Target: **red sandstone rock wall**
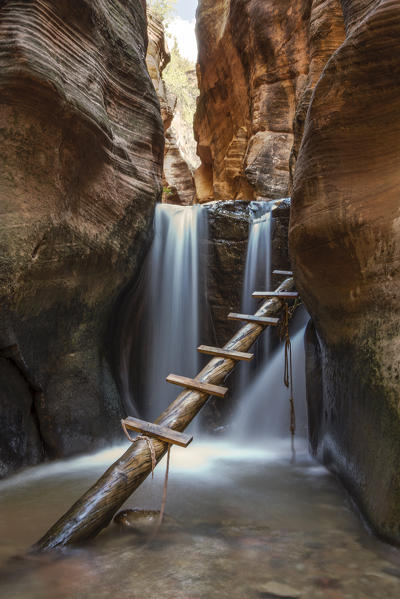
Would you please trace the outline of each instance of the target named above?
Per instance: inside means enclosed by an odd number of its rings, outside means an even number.
[[[192,171],[184,157],[178,142],[172,125],[177,109],[177,97],[170,93],[163,79],[163,70],[171,60],[162,21],[148,10],[148,32],[149,42],[146,59],[148,69],[159,100],[164,127],[165,139],[165,145],[163,175],[163,202],[187,205],[192,205],[196,200],[196,196]]]
[[[200,94],[195,122],[195,133],[198,143],[198,153],[202,161],[195,177],[199,201],[235,199],[274,199],[287,196],[289,192],[289,165],[294,165],[305,115],[312,90],[327,60],[344,38],[342,13],[339,0],[220,0],[199,0],[197,30],[199,45],[198,75]]]
[[[106,329],[116,296],[138,267],[148,240],[155,200],[161,196],[161,175],[164,141],[158,101],[145,65],[147,40],[145,11],[142,0],[103,2],[99,0],[25,0],[6,0],[0,3],[0,213],[0,360],[1,440],[0,473],[46,456],[65,455],[109,443],[117,431],[121,405],[106,361]]]
[[[321,415],[310,422],[316,441],[313,448],[337,470],[353,492],[375,528],[387,538],[400,542],[400,231],[400,3],[396,0],[342,0],[347,38],[328,62],[312,97],[295,171],[290,240],[296,283],[313,317],[318,337],[322,383],[320,390],[311,394],[312,412]]]

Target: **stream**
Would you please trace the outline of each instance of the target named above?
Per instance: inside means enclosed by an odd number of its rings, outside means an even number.
[[[132,597],[195,599],[217,597],[252,598],[271,597],[396,599],[400,594],[400,556],[397,550],[380,542],[367,532],[340,485],[327,471],[308,456],[305,441],[297,440],[297,461],[292,465],[288,439],[251,447],[233,440],[195,440],[188,449],[176,448],[172,449],[166,520],[156,539],[146,545],[146,535],[122,531],[113,523],[93,541],[83,546],[41,556],[26,556],[25,551],[87,488],[125,448],[117,447],[96,455],[36,467],[0,483],[0,596],[5,599],[106,598],[122,599]],[[124,506],[159,510],[164,474],[162,465],[157,470],[153,481],[149,478]]]

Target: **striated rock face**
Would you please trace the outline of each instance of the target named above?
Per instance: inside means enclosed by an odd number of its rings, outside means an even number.
[[[184,205],[192,205],[195,201],[196,196],[192,171],[182,149],[182,141],[179,128],[176,128],[176,124],[179,120],[179,113],[177,97],[169,91],[163,77],[163,72],[171,58],[166,40],[164,27],[162,21],[150,11],[148,11],[148,32],[149,42],[146,59],[147,67],[160,102],[161,113],[164,127],[165,139],[163,178],[163,202]]]
[[[315,89],[305,123],[304,132],[295,171],[290,242],[297,286],[314,320],[315,329],[308,334],[309,371],[315,375],[309,379],[310,426],[313,448],[345,481],[375,529],[386,538],[400,543],[400,207],[399,199],[400,179],[400,6],[397,0],[342,0],[346,38],[328,62]]]
[[[287,196],[289,176],[289,158],[293,140],[292,122],[295,112],[295,99],[297,91],[308,71],[307,37],[308,1],[272,0],[266,3],[259,0],[199,0],[197,30],[199,44],[198,75],[200,94],[195,121],[195,133],[202,164],[195,176],[197,192],[200,201],[235,199],[251,200],[258,198],[274,199]]]
[[[344,38],[344,30],[340,0],[217,0],[199,0],[197,32],[199,43],[198,75],[200,95],[195,122],[195,132],[198,143],[198,152],[202,163],[195,176],[199,201],[234,199],[276,199],[288,196],[290,164],[294,165],[306,111],[312,90],[328,58]]]
[[[160,103],[161,114],[165,132],[169,129],[174,115],[176,99],[170,96],[162,76],[163,71],[170,61],[171,58],[167,44],[164,27],[162,21],[155,15],[151,11],[147,11],[147,21],[148,43],[146,58],[147,68],[152,81]]]
[[[82,0],[73,3],[62,0],[4,0],[0,6],[0,151],[1,155],[0,188],[1,215],[0,228],[0,407],[0,475],[46,456],[61,456],[107,444],[118,433],[121,405],[107,362],[106,349],[107,327],[115,298],[138,266],[147,244],[154,204],[161,193],[161,173],[164,142],[158,101],[145,65],[147,38],[143,0],[107,3],[97,0]]]
[[[193,175],[188,163],[185,159],[174,133],[174,128],[172,127],[166,132],[163,180],[164,187],[163,198],[163,202],[172,203],[183,205],[191,205],[196,203],[196,196]]]

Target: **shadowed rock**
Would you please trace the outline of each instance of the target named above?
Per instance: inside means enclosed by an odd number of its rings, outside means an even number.
[[[346,39],[329,61],[315,89],[305,123],[304,134],[295,171],[290,244],[297,286],[314,320],[316,331],[311,369],[322,377],[322,398],[316,390],[308,396],[314,416],[311,434],[314,451],[341,476],[376,530],[386,538],[400,543],[400,328],[399,299],[400,287],[399,172],[400,146],[400,8],[398,1],[343,0]]]
[[[46,457],[66,455],[108,444],[119,429],[120,400],[107,364],[106,331],[115,298],[137,268],[148,242],[154,203],[161,192],[161,172],[164,143],[158,101],[145,65],[147,38],[143,1],[135,0],[124,2],[32,0],[24,2],[5,0],[0,7],[0,151],[1,155],[0,190],[1,211],[0,232],[0,349],[16,346],[25,368],[7,381],[1,379],[2,410],[0,462],[7,462],[7,452],[15,437],[19,438],[18,451],[8,469],[35,461],[44,447]],[[11,404],[21,415],[11,416]],[[31,440],[37,438],[36,449],[31,451]],[[9,360],[8,370],[16,363],[12,355]],[[31,393],[30,406],[26,394]]]

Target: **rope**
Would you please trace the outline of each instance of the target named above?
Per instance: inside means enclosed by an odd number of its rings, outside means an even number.
[[[167,459],[162,498],[159,520],[156,528],[149,540],[149,543],[157,535],[163,521],[167,498],[168,483],[170,462],[170,458],[171,444],[168,442]],[[132,443],[138,440],[144,440],[147,444],[151,458],[152,477],[154,480],[154,470],[157,464],[155,450],[152,442],[152,438],[144,435],[140,435],[133,439],[129,434],[129,433],[123,420],[121,420],[122,428],[125,435]]]
[[[289,323],[291,314],[287,303],[285,301],[285,310],[283,320],[281,326],[281,337],[285,339],[285,352],[284,375],[284,384],[290,391],[289,404],[290,402],[290,432],[293,440],[296,429],[296,420],[294,403],[293,380],[292,348],[289,330]]]
[[[137,440],[144,440],[147,444],[148,449],[151,457],[151,463],[152,477],[154,480],[154,470],[156,466],[156,459],[154,447],[152,443],[152,439],[149,437],[144,435],[140,435],[135,438],[132,438],[127,430],[126,426],[123,420],[121,420],[122,429],[125,435],[131,443]]]

